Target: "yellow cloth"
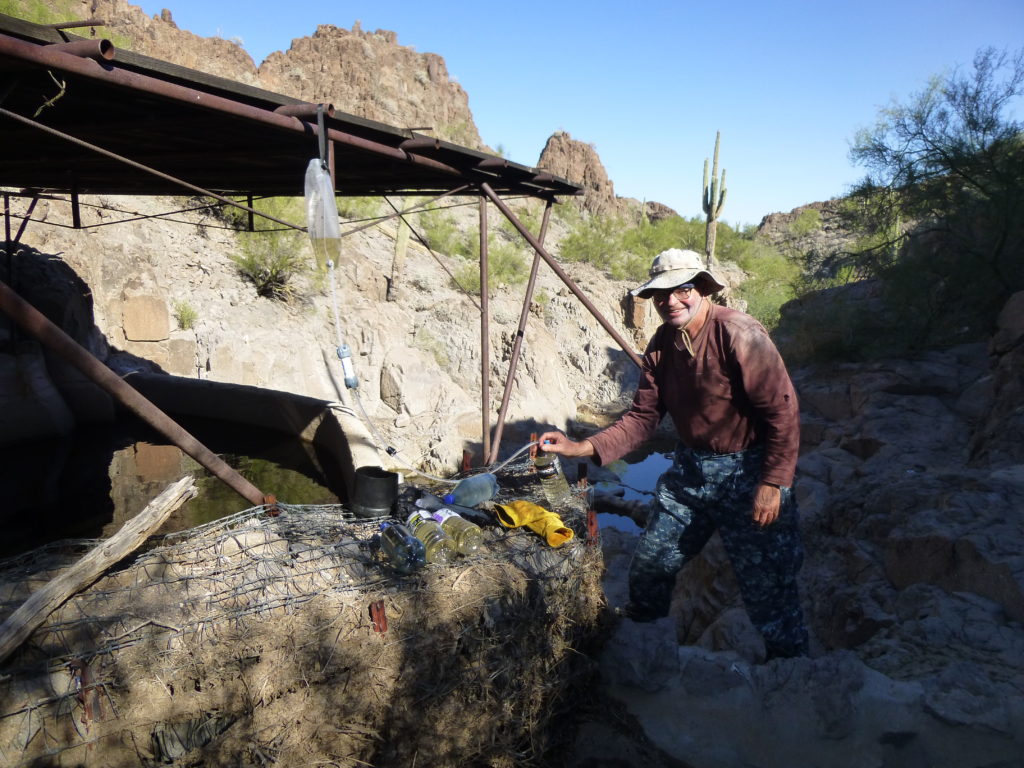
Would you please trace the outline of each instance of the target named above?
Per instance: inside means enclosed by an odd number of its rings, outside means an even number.
[[[553,547],[557,547],[572,539],[574,535],[573,530],[565,526],[559,516],[538,505],[526,500],[517,500],[507,504],[495,504],[497,518],[502,525],[509,528],[525,526],[544,537],[548,544]]]

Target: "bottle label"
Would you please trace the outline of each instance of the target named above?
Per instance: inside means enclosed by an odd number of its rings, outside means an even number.
[[[435,521],[442,524],[446,520],[453,517],[458,517],[457,513],[444,509],[434,511],[431,515]]]
[[[544,466],[539,466],[536,468],[539,478],[544,479],[548,479],[556,477],[559,475],[559,467],[553,462]]]
[[[421,519],[427,517],[426,513],[422,511],[417,509],[411,513],[408,517],[406,521],[407,525],[413,526]]]

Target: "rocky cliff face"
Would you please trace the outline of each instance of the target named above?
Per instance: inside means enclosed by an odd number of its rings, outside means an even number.
[[[363,31],[357,22],[351,31],[330,25],[320,25],[312,36],[294,40],[288,51],[272,53],[259,67],[260,83],[270,90],[315,103],[331,102],[340,110],[402,128],[415,128],[445,140],[476,149],[483,146],[471,113],[466,93],[459,84],[450,79],[444,59],[434,53],[420,53],[398,44],[397,33],[383,30]]]
[[[817,267],[830,257],[851,248],[855,240],[842,214],[842,200],[834,199],[798,207],[789,212],[768,213],[762,220],[756,234],[757,238],[783,251],[800,253],[809,266]]]
[[[608,177],[596,150],[592,145],[574,139],[566,132],[558,131],[549,138],[541,154],[538,165],[553,174],[571,180],[583,187],[584,193],[579,202],[582,209],[594,215],[604,216],[623,215],[628,208],[628,203],[615,196],[613,183]]]
[[[470,110],[467,95],[460,85],[450,79],[443,57],[432,53],[420,53],[399,44],[395,31],[363,31],[357,22],[352,31],[329,25],[320,25],[311,36],[295,39],[287,51],[273,53],[257,68],[240,43],[218,37],[204,38],[178,28],[169,9],[152,18],[125,0],[81,0],[80,17],[106,20],[108,32],[128,39],[132,50],[180,65],[311,102],[332,103],[338,110],[402,128],[429,128],[431,135],[472,148],[483,147]]]
[[[107,36],[113,35],[127,40],[132,51],[164,60],[186,67],[251,85],[259,85],[256,68],[250,55],[236,42],[217,37],[205,38],[178,28],[174,21],[170,10],[164,10],[160,16],[149,17],[138,6],[132,5],[125,0],[77,0],[78,18],[86,19],[97,18],[107,23],[105,27],[95,29]],[[77,30],[81,36],[89,36],[90,30]]]

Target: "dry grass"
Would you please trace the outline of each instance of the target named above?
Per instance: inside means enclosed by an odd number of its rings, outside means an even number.
[[[173,537],[64,604],[0,672],[0,765],[55,764],[133,766],[169,759],[180,765],[540,766],[568,734],[552,726],[594,672],[585,652],[597,628],[602,606],[600,548],[587,545],[582,506],[559,511],[578,537],[556,551],[528,531],[487,528],[487,553],[448,567],[431,567],[413,577],[397,578],[364,546],[377,524],[352,518],[338,508],[294,507],[273,518],[258,509]],[[77,553],[50,550],[0,564],[0,619],[14,610],[32,577],[44,580],[56,563]],[[368,605],[383,600],[389,624],[386,633],[374,632]],[[68,663],[76,658],[86,664],[92,683],[78,693]]]

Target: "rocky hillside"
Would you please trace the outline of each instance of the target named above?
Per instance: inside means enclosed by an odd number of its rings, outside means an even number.
[[[309,36],[293,40],[289,50],[274,52],[258,66],[238,43],[217,37],[203,38],[177,27],[170,9],[152,18],[124,0],[82,0],[80,17],[103,19],[107,24],[103,32],[128,39],[133,50],[187,67],[312,102],[331,102],[338,110],[402,128],[419,128],[440,138],[473,148],[483,147],[463,88],[450,79],[443,57],[433,53],[420,53],[399,44],[395,31],[363,31],[357,22],[351,31],[327,24],[321,25]]]
[[[413,128],[473,149],[487,149],[475,125],[466,91],[449,77],[444,59],[436,53],[421,53],[400,44],[396,32],[385,30],[363,31],[358,22],[350,30],[323,23],[310,36],[294,39],[287,51],[275,51],[257,66],[239,43],[218,37],[204,38],[178,28],[169,9],[152,18],[124,0],[79,0],[77,18],[102,18],[108,25],[81,34],[102,34],[129,41],[132,50],[191,68],[312,102],[329,102],[341,111],[401,128]],[[615,197],[614,188],[592,146],[559,131],[552,135],[539,158],[512,158],[519,162],[536,165],[581,185],[586,190],[581,205],[591,213],[623,214],[640,203]],[[647,205],[656,216],[666,216],[666,207],[650,201]]]
[[[387,436],[408,450],[408,460],[436,470],[453,470],[466,444],[479,448],[480,347],[476,303],[452,286],[449,276],[464,264],[457,256],[440,265],[414,241],[388,302],[386,287],[392,278],[396,232],[393,222],[348,239],[337,277],[343,328],[332,327],[327,276],[310,273],[298,287],[303,299],[287,304],[259,298],[230,261],[241,246],[221,220],[207,212],[179,214],[173,222],[154,219],[134,228],[100,226],[87,238],[67,236],[68,207],[56,202],[40,205],[24,240],[41,265],[58,252],[74,276],[89,286],[91,306],[79,308],[78,337],[123,368],[154,366],[169,373],[264,386],[332,400],[350,394],[337,389],[332,352],[340,336],[356,351],[362,401]],[[433,126],[435,134],[471,146],[481,145],[464,91],[449,79],[442,57],[401,47],[394,32],[350,30],[324,25],[256,67],[239,45],[219,38],[204,39],[177,27],[169,10],[152,19],[123,0],[94,0],[79,4],[79,16],[106,20],[102,33],[130,41],[138,52],[301,98],[330,101],[340,110],[402,126]],[[547,268],[541,274],[509,416],[515,422],[536,425],[562,424],[574,417],[578,401],[614,401],[621,382],[636,374],[621,352]],[[492,299],[490,384],[493,414],[501,397],[521,301],[521,289],[499,290]],[[642,337],[650,314],[632,312],[626,320],[619,305],[625,290],[582,265],[569,271],[623,335]],[[85,226],[110,224],[126,210],[147,216],[182,207],[182,200],[131,200],[100,198],[88,200]],[[565,137],[558,142],[563,154],[586,155],[586,161],[563,170],[587,178],[598,210],[614,204],[611,184],[592,149]],[[71,418],[56,393],[38,419],[55,429],[65,428]],[[183,303],[198,311],[195,321],[184,328],[174,315]],[[19,428],[6,431],[10,439],[31,429],[29,411],[7,410],[19,414]],[[457,208],[452,216],[475,229],[476,212]],[[563,229],[556,214],[548,238],[553,250]],[[565,367],[561,370],[548,364],[562,350]],[[492,231],[498,231],[499,217],[493,210]]]

